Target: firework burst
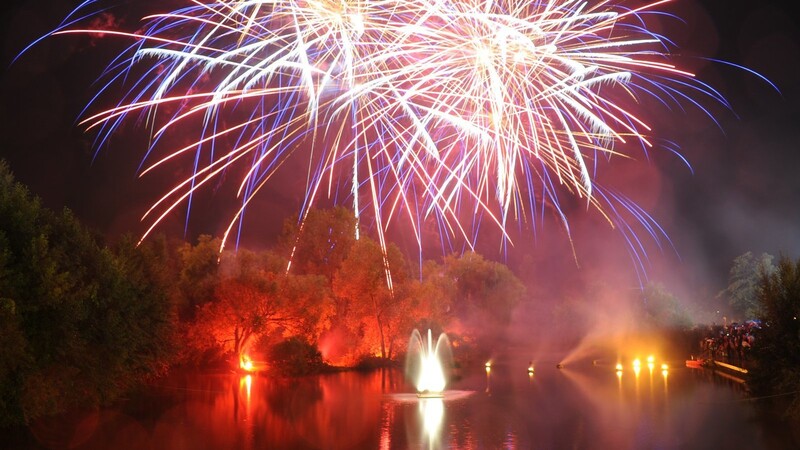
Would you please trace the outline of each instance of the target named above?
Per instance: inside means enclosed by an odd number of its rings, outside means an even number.
[[[82,124],[96,132],[101,145],[129,119],[146,125],[152,139],[143,161],[142,174],[168,164],[192,164],[192,173],[155,202],[144,218],[151,223],[145,237],[169,214],[190,203],[194,194],[235,167],[241,167],[238,194],[240,205],[224,236],[237,232],[248,206],[288,158],[301,153],[307,162],[306,189],[299,222],[322,196],[332,196],[346,182],[356,217],[369,210],[382,246],[390,223],[407,219],[421,247],[422,223],[435,221],[443,235],[474,244],[483,218],[499,227],[506,241],[509,222],[532,221],[550,208],[569,231],[568,219],[559,206],[563,195],[580,197],[623,233],[638,267],[643,267],[644,248],[629,222],[631,218],[658,241],[665,235],[642,208],[594,182],[599,160],[651,149],[650,128],[629,105],[639,104],[643,97],[701,107],[697,96],[728,106],[717,92],[670,63],[668,41],[646,29],[644,16],[670,0],[652,2],[630,9],[610,1],[546,0],[222,0],[207,3],[187,0],[184,8],[145,17],[137,31],[101,30],[133,41],[132,45],[107,67],[100,98],[122,91],[116,107],[87,116]],[[97,0],[86,0],[53,34],[98,32],[81,24],[102,9]],[[187,145],[163,149],[159,142],[192,128],[196,137]]]

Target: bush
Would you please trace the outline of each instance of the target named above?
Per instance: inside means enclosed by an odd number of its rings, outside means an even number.
[[[367,355],[360,357],[356,364],[356,368],[360,370],[372,370],[381,368],[392,367],[397,367],[399,363],[391,359],[370,355]]]
[[[277,373],[286,376],[300,376],[318,372],[325,368],[321,354],[315,346],[298,337],[291,337],[273,346],[268,353],[268,361],[272,370]]]

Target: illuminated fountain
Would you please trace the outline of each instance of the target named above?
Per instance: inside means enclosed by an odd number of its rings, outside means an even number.
[[[406,355],[405,378],[413,385],[416,392],[393,393],[389,396],[395,401],[426,403],[425,400],[431,399],[447,401],[462,399],[472,394],[474,391],[447,389],[448,369],[453,367],[453,359],[449,339],[443,332],[435,342],[429,329],[425,338],[418,330],[414,330],[410,338]]]
[[[450,344],[446,334],[441,333],[434,346],[431,329],[427,333],[427,339],[424,339],[418,330],[414,330],[410,338],[406,366],[406,373],[414,380],[419,397],[430,397],[439,398],[443,397],[446,384],[446,378],[444,364],[450,360]]]
[[[419,415],[420,420],[419,424],[423,439],[429,449],[443,448],[441,441],[443,424],[445,420],[445,402],[464,398],[472,393],[471,391],[445,390],[447,383],[447,368],[452,367],[452,357],[450,343],[446,334],[442,333],[434,343],[430,328],[425,338],[417,329],[413,331],[409,342],[406,360],[406,377],[413,382],[417,394],[394,394],[393,399],[397,401],[413,401],[418,403]]]
[[[428,330],[425,338],[418,330],[414,330],[410,338],[406,358],[406,379],[411,381],[417,393],[394,393],[390,396],[393,401],[418,403],[423,426],[426,436],[432,438],[437,435],[444,416],[444,402],[449,401],[463,399],[472,394],[473,391],[446,389],[448,368],[452,367],[452,355],[449,339],[443,332],[434,343],[432,336],[432,331]]]

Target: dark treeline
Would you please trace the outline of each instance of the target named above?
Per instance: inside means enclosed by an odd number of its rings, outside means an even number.
[[[5,164],[0,163],[0,425],[7,425],[76,408],[89,408],[112,401],[135,385],[166,370],[172,352],[174,319],[166,293],[159,288],[164,282],[155,244],[137,248],[128,239],[114,249],[105,248],[67,211],[56,213],[49,211],[22,186],[15,183]]]
[[[757,256],[748,251],[735,259],[730,270],[728,286],[718,294],[718,298],[727,301],[732,322],[739,325],[755,320],[758,326],[746,328],[749,334],[747,353],[748,366],[747,384],[759,404],[782,411],[783,418],[791,420],[796,424],[800,421],[800,319],[800,260],[794,261],[786,256],[779,257],[776,266],[773,255],[765,253]],[[721,352],[731,351],[722,347]]]
[[[126,236],[113,245],[105,245],[68,211],[53,213],[14,179],[5,163],[0,162],[0,401],[0,427],[28,422],[38,417],[109,404],[134,387],[174,368],[212,368],[230,370],[244,364],[279,374],[296,375],[333,367],[352,367],[401,361],[413,328],[447,331],[462,361],[485,357],[491,339],[502,336],[525,288],[507,267],[472,253],[411,265],[393,243],[385,249],[363,233],[355,240],[355,221],[345,208],[311,211],[302,228],[287,222],[278,246],[258,252],[242,248],[220,252],[220,240],[203,235],[193,244],[156,235],[137,245],[137,240]]]
[[[793,261],[783,255],[774,270],[760,273],[760,281],[757,293],[759,315],[762,325],[756,336],[752,351],[758,365],[748,381],[754,393],[758,396],[770,399],[779,405],[787,417],[800,422],[800,319],[800,260]]]

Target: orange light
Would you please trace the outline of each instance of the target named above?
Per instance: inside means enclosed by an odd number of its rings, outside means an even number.
[[[253,369],[253,363],[249,356],[245,355],[244,355],[240,361],[240,368],[246,371],[252,371]]]
[[[621,363],[617,363],[615,367],[616,371],[621,372],[623,369],[623,365]]]

